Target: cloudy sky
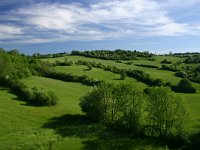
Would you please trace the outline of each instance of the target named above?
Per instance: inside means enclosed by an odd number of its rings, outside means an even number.
[[[119,48],[133,50],[147,50],[158,53],[179,52],[193,51],[200,52],[200,0],[56,0],[0,0],[0,47],[7,49],[18,49],[25,53],[31,53],[35,52],[46,53],[69,51],[76,49],[82,50],[109,49],[113,50]]]

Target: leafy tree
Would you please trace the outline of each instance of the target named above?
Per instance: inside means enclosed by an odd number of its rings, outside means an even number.
[[[196,92],[196,88],[193,87],[191,83],[188,79],[184,79],[180,80],[180,81],[177,86],[173,87],[176,89],[174,90],[178,92],[189,93],[195,93]]]
[[[186,122],[188,114],[187,113],[184,103],[183,99],[170,90],[169,88],[165,87],[152,87],[154,88],[150,88],[146,89],[146,92],[149,98],[147,110],[148,112],[147,123],[148,127],[147,129],[147,133],[151,135],[162,136],[174,135],[175,136],[183,134],[184,129],[184,125]]]
[[[120,79],[123,80],[125,79],[127,75],[125,70],[121,71],[120,75]]]
[[[108,83],[102,83],[99,85],[94,87],[92,91],[91,91],[81,99],[80,105],[82,109],[82,111],[86,113],[90,118],[98,122],[102,122],[109,125],[116,125],[117,127],[121,127],[132,132],[136,133],[140,133],[142,130],[144,122],[145,110],[145,96],[143,92],[136,90],[134,86],[131,84],[120,84],[116,85]]]
[[[166,64],[171,64],[172,62],[172,61],[165,59],[160,62]]]
[[[92,70],[92,66],[90,62],[87,66],[88,68],[88,70]]]
[[[175,75],[182,78],[186,78],[187,77],[187,73],[184,71],[178,71],[180,72],[176,72]]]
[[[96,122],[101,122],[108,123],[109,121],[109,100],[110,100],[112,96],[112,93],[113,85],[111,84],[102,83],[98,86],[94,86],[93,90],[88,93],[88,94],[81,98],[80,106],[81,106],[83,112],[87,112],[85,113],[93,120],[98,121]]]

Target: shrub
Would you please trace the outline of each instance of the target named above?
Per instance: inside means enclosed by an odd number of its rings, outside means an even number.
[[[152,57],[147,60],[151,61],[155,61],[156,59]]]
[[[158,66],[145,64],[134,64],[137,66],[149,68],[158,68]]]
[[[171,64],[172,62],[172,61],[165,59],[160,62],[166,64]]]
[[[145,90],[149,98],[147,110],[148,114],[147,121],[147,126],[146,130],[147,134],[153,135],[156,136],[180,136],[185,133],[184,132],[184,123],[187,121],[188,117],[187,111],[185,107],[183,99],[170,90],[169,88],[165,87],[152,87],[154,88],[149,88]]]
[[[145,97],[143,93],[143,92],[136,90],[134,86],[131,84],[120,84],[116,85],[108,83],[102,83],[94,87],[93,90],[88,93],[88,94],[81,98],[80,106],[81,106],[83,112],[87,112],[85,113],[92,119],[98,122],[101,122],[108,125],[114,125],[121,128],[122,127],[125,129],[135,133],[141,132],[143,127],[144,120],[143,119],[145,115],[144,110],[145,106]]]
[[[160,86],[164,85],[163,80],[161,79],[155,79],[154,81],[153,79],[152,86]]]
[[[123,80],[125,79],[127,75],[125,70],[121,71],[120,75],[120,79]]]
[[[37,105],[38,106],[42,106],[46,105],[47,106],[56,105],[58,100],[59,99],[55,96],[54,92],[50,91],[47,92],[42,89],[39,89],[35,87],[34,87],[28,92],[30,92],[29,95],[31,97],[27,97],[29,101],[27,101],[31,104]]]
[[[187,77],[187,73],[183,71],[178,71],[180,72],[177,72],[174,74],[178,77],[185,78]]]
[[[196,88],[193,87],[191,83],[188,79],[184,79],[180,80],[180,81],[177,86],[172,86],[172,89],[177,92],[186,93],[196,93]]]

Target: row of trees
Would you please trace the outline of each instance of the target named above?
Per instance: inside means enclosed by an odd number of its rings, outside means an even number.
[[[144,71],[133,69],[120,69],[114,66],[109,66],[109,65],[107,66],[100,63],[85,61],[80,60],[76,62],[76,64],[81,65],[92,66],[92,67],[104,69],[105,71],[109,71],[117,74],[124,74],[124,73],[128,76],[136,79],[148,85],[153,86],[157,86],[164,85],[163,81],[160,79],[152,79],[149,74],[145,73]]]
[[[1,49],[0,50],[0,84],[1,86],[5,86],[11,89],[13,93],[14,93],[22,99],[32,105],[42,106],[46,105],[50,106],[56,104],[58,99],[52,91],[44,91],[43,89],[39,89],[35,87],[31,89],[30,89],[23,84],[20,80],[21,79],[29,76],[33,74],[39,74],[38,71],[40,71],[47,66],[46,64],[42,66],[40,62],[36,61],[32,58],[22,55],[16,50],[11,51],[7,52],[5,50]]]
[[[36,106],[52,106],[57,104],[58,100],[57,96],[55,95],[53,91],[46,91],[43,89],[38,89],[37,87],[29,88],[24,84],[18,80],[14,80],[2,78],[0,78],[0,85],[3,86],[9,87],[13,93],[17,95],[20,99],[21,100],[26,101],[28,104]]]
[[[189,80],[185,79],[182,79],[176,86],[171,84],[170,82],[166,83],[164,83],[162,79],[155,79],[151,78],[149,74],[148,74],[143,71],[135,69],[120,69],[114,66],[107,66],[100,63],[85,61],[80,60],[76,62],[76,64],[81,65],[91,66],[97,68],[101,68],[105,70],[106,71],[110,71],[117,74],[120,74],[120,78],[123,79],[127,76],[137,79],[137,80],[142,82],[150,86],[170,86],[172,90],[176,92],[189,93],[194,93],[196,92],[196,88],[194,88]],[[181,83],[186,83],[188,84],[183,84]]]
[[[62,61],[56,60],[55,63],[52,64],[55,66],[69,66],[73,65],[73,62],[68,60],[66,57],[64,61]]]
[[[172,61],[165,59],[160,62],[163,64],[171,64],[172,62]]]
[[[103,50],[87,51],[82,51],[84,52],[78,51],[72,51],[71,53],[72,55],[76,55],[88,57],[103,59],[108,60],[134,60],[138,58],[136,57],[143,57],[148,58],[153,56],[154,55],[148,52],[149,51],[143,52],[135,51],[116,49],[118,50],[113,51],[107,50]]]
[[[47,54],[34,53],[32,56],[32,58],[42,59],[47,58],[53,58],[62,57],[68,54],[65,52],[61,52],[61,53]]]
[[[99,83],[103,81],[95,79],[94,79],[87,77],[89,76],[83,75],[79,75],[81,76],[76,75],[63,73],[54,71],[48,71],[50,72],[45,72],[47,73],[43,74],[44,77],[51,78],[64,81],[71,82],[77,82],[87,85],[91,86],[99,84]]]
[[[194,55],[187,57],[184,61],[184,63],[189,64],[195,64],[200,63],[200,55]]]
[[[130,133],[154,136],[179,136],[183,134],[184,128],[184,123],[186,123],[187,115],[186,109],[184,104],[182,98],[173,93],[169,88],[165,87],[155,87],[146,89],[145,92],[137,89],[131,84],[121,84],[115,85],[107,83],[102,83],[92,89],[88,94],[81,98],[80,106],[81,106],[83,112],[85,112],[92,120],[125,130]]]
[[[158,66],[145,64],[133,64],[136,66],[149,68],[157,68],[158,70]]]

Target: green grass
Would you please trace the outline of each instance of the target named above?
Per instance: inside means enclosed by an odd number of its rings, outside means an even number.
[[[60,100],[58,104],[54,107],[38,107],[28,106],[25,102],[19,101],[15,95],[9,93],[8,89],[2,88],[0,90],[0,103],[1,101],[0,110],[0,116],[1,120],[0,125],[0,149],[4,150],[11,149],[27,150],[32,149],[48,149],[52,145],[52,150],[79,149],[85,149],[89,150],[98,149],[145,149],[150,150],[155,148],[158,149],[163,149],[166,147],[161,143],[159,143],[154,140],[150,139],[130,138],[108,130],[104,126],[92,123],[86,117],[81,111],[79,105],[79,98],[91,89],[91,87],[86,86],[76,83],[65,82],[41,77],[30,77],[22,81],[30,88],[34,86],[40,87],[46,90],[53,90]]]
[[[56,141],[60,142],[68,148],[71,149],[84,146],[81,143],[83,139],[70,137],[70,138],[63,140],[66,142],[62,142],[62,137],[54,133],[54,130],[41,127],[49,120],[53,118],[62,116],[66,114],[71,114],[75,115],[78,114],[82,114],[79,105],[79,98],[91,89],[91,87],[85,86],[78,83],[67,83],[55,80],[39,77],[32,77],[22,80],[30,87],[35,86],[44,88],[46,90],[53,90],[59,98],[59,104],[54,107],[39,107],[27,106],[25,102],[19,101],[18,102],[17,97],[10,93],[7,89],[1,88],[0,93],[1,97],[0,98],[1,105],[0,106],[0,115],[1,120],[0,125],[0,149],[28,149],[41,146],[46,147],[48,146],[50,141]]]
[[[136,69],[144,71],[149,74],[150,74],[151,77],[155,79],[159,78],[163,80],[165,82],[170,82],[174,85],[175,85],[182,79],[176,76],[175,77],[174,72],[162,70],[159,70],[155,68],[148,68],[136,66],[133,64],[131,65],[127,65],[123,63],[117,63],[116,61],[110,60],[104,60],[79,56],[68,56],[64,57],[71,61],[75,62],[79,60],[84,60],[92,62],[103,63],[101,64],[115,66],[119,68],[126,68]],[[195,88],[197,89],[197,93],[193,94],[180,94],[185,100],[188,105],[189,112],[191,113],[191,118],[192,122],[191,126],[194,127],[198,124],[199,124],[200,116],[199,118],[200,110],[200,84],[194,83],[192,83]],[[111,74],[113,73],[109,74],[110,73],[104,71],[104,74],[102,69],[97,69],[93,68],[92,71],[87,72],[83,70],[88,67],[81,66],[77,66],[73,65],[74,66],[64,67],[55,67],[56,71],[67,72],[80,75],[85,74],[91,77],[101,79],[105,79],[111,82],[113,78],[116,78]],[[140,60],[133,60],[134,64],[136,61],[137,63],[139,62],[145,64],[145,63],[149,64],[160,65],[160,62],[164,59],[170,60],[174,62],[181,61],[183,61],[183,58],[174,57],[170,56],[156,56],[156,61]],[[64,58],[60,57],[62,58],[58,58],[44,59],[47,61],[53,62],[56,60],[64,60]],[[141,82],[133,82],[137,85]],[[144,83],[141,87],[145,87]]]
[[[161,149],[166,149],[165,144],[152,139],[144,138],[131,138],[112,131],[111,129],[106,129],[104,126],[93,123],[88,120],[79,107],[79,98],[92,89],[92,87],[77,83],[67,82],[34,76],[21,80],[30,88],[34,86],[42,88],[46,90],[52,90],[58,96],[59,100],[58,105],[51,107],[35,107],[27,105],[25,102],[21,101],[6,88],[0,88],[0,150],[16,149],[20,150],[41,149],[49,149],[52,143],[52,150],[81,149],[89,150],[98,149],[129,149],[127,150],[136,149],[144,149],[148,150]],[[81,75],[85,74],[91,78],[93,78],[115,83],[124,82],[132,82],[141,89],[147,87],[143,83],[138,82],[134,79],[128,77],[124,80],[119,80],[120,76],[116,74],[100,69],[94,68],[88,71],[86,66],[80,66],[74,65],[72,66],[55,67],[56,71]],[[136,65],[127,65],[123,63],[117,63],[111,60],[103,60],[78,56],[65,56],[71,61],[75,62],[79,60],[82,60],[99,62],[105,65],[117,66],[119,68],[129,68],[142,70],[149,74],[154,78],[160,78],[167,82],[169,81],[175,84],[182,78],[175,77],[173,72],[135,66]],[[180,94],[186,101],[190,114],[191,119],[189,123],[193,133],[199,131],[200,131],[200,84],[192,83],[197,89],[197,94]],[[133,60],[134,63],[139,63],[157,65],[159,66],[161,61],[165,58],[174,62],[182,60],[179,58],[170,58],[167,56],[158,56],[154,62],[143,60]],[[44,59],[47,61],[53,62],[56,60],[64,61],[64,57],[59,58]]]
[[[160,78],[165,82],[172,82],[172,84],[177,84],[180,79],[174,75],[174,72],[167,71],[163,70],[159,70],[155,68],[150,68],[135,66],[134,64],[130,65],[127,65],[123,63],[117,63],[116,61],[110,60],[104,60],[92,58],[90,58],[79,56],[66,56],[66,57],[54,58],[44,59],[45,61],[54,62],[57,60],[64,61],[65,58],[67,58],[69,61],[76,62],[79,60],[83,60],[93,62],[102,63],[103,65],[107,65],[116,66],[118,68],[135,69],[142,70],[149,74],[150,74],[151,77],[155,79]],[[160,60],[162,60],[170,56],[158,56],[158,60],[153,63],[156,63],[158,65],[160,64]],[[143,63],[143,61],[147,63],[148,64],[152,63],[152,61],[144,60],[134,60],[132,61],[139,63],[137,62]],[[177,61],[182,58],[179,58],[175,57],[174,59]],[[172,60],[171,56],[169,60]]]
[[[75,65],[71,66],[57,66],[53,68],[58,72],[69,73],[76,75],[86,75],[90,78],[101,80],[103,80],[109,82],[115,83],[128,82],[132,82],[137,86],[141,88],[145,88],[146,86],[145,84],[137,81],[134,78],[126,77],[125,80],[120,80],[120,76],[119,74],[115,74],[111,72],[107,71],[102,70],[104,69],[94,68],[94,67],[90,70],[88,70],[87,66],[81,65]]]

